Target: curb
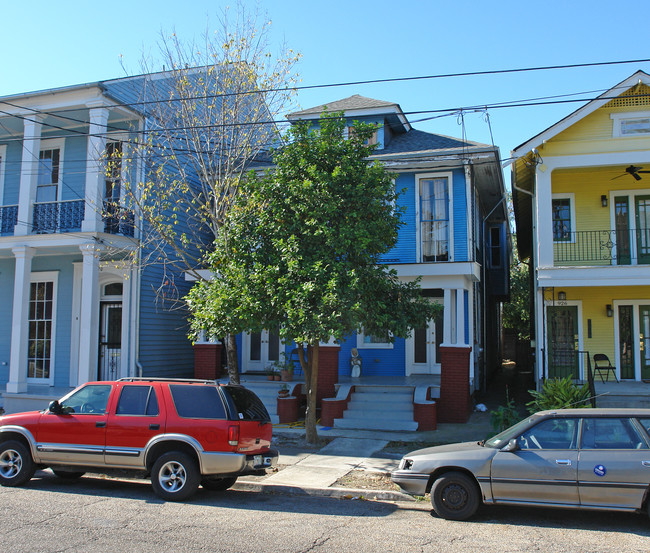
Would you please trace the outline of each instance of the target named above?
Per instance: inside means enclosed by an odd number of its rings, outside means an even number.
[[[376,490],[349,488],[332,488],[304,487],[274,484],[266,484],[262,482],[252,482],[238,481],[229,489],[240,491],[246,491],[269,494],[293,495],[319,497],[327,497],[352,500],[370,500],[404,502],[413,502],[417,500],[413,497],[401,492],[386,490]]]

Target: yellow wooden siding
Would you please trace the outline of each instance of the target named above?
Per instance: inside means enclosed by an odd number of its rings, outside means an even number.
[[[631,113],[650,110],[650,88],[643,86],[627,92],[578,121],[565,130],[550,139],[539,148],[542,155],[553,156],[602,153],[645,150],[650,149],[650,137],[613,137],[613,127],[614,123],[610,116],[614,113]]]
[[[614,301],[625,300],[647,300],[650,304],[650,286],[635,286],[631,287],[582,287],[561,289],[566,293],[567,301],[582,301],[582,315],[583,351],[588,351],[593,368],[593,355],[597,353],[603,353],[607,355],[614,366],[617,362],[615,355],[615,342],[614,317],[607,317],[605,305],[610,304],[614,308]],[[590,339],[588,336],[588,322],[590,318],[592,334]]]

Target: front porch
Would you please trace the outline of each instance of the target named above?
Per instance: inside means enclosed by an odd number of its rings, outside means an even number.
[[[645,408],[650,408],[650,383],[647,382],[627,381],[616,382],[612,381],[601,382],[597,380],[594,382],[596,395],[596,406],[600,408],[616,407]]]
[[[0,388],[0,405],[7,414],[21,412],[46,409],[51,401],[60,399],[75,388],[69,387],[53,387],[46,385],[40,385],[28,384],[26,392],[16,393],[7,392],[4,387]]]

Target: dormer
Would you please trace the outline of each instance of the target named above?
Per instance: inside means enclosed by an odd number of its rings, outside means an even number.
[[[376,125],[377,131],[373,139],[378,145],[378,150],[382,150],[389,144],[393,137],[407,132],[412,129],[399,104],[369,98],[359,95],[354,95],[343,99],[289,114],[287,118],[292,124],[301,121],[310,121],[316,123],[323,111],[334,112],[344,112],[347,127],[351,128],[355,120]]]

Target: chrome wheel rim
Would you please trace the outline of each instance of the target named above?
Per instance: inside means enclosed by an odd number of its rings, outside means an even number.
[[[182,464],[176,461],[171,461],[164,464],[160,469],[158,479],[160,485],[164,490],[172,493],[177,492],[183,488],[187,479],[187,476],[185,468]]]
[[[21,471],[23,462],[21,455],[16,450],[8,449],[3,452],[0,456],[0,475],[4,478],[10,479],[16,476]]]

